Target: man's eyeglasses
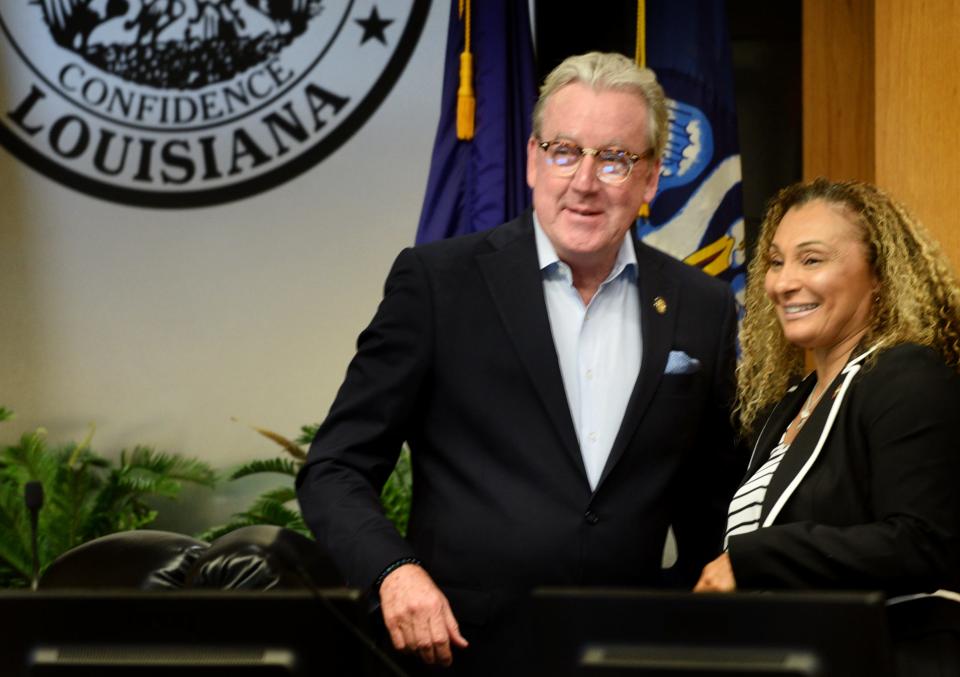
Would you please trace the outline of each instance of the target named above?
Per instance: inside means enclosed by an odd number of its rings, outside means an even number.
[[[652,147],[640,155],[617,149],[602,149],[584,148],[563,140],[545,141],[537,139],[539,148],[545,152],[548,165],[552,168],[554,173],[560,176],[572,176],[577,170],[584,155],[596,156],[595,171],[597,178],[605,183],[615,185],[620,184],[627,180],[635,163],[652,157],[653,153]]]

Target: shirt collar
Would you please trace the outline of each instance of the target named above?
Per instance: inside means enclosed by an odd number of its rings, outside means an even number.
[[[535,238],[539,267],[542,272],[546,272],[552,267],[557,267],[561,262],[552,243],[542,227],[534,210],[533,215]],[[624,237],[612,269],[605,281],[609,281],[616,278],[625,270],[636,272],[637,262],[633,239],[628,232]]]

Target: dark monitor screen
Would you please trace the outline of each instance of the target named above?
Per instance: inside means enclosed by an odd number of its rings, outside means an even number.
[[[9,592],[0,594],[0,675],[7,677],[274,677],[395,675],[366,635],[366,616],[357,591],[342,589],[321,590],[315,595],[305,592],[130,592],[118,591],[74,592]]]
[[[887,677],[893,674],[883,594],[877,593],[759,593],[701,594],[628,590],[595,590],[547,589],[535,591],[532,601],[537,651],[544,674],[607,677],[681,677]]]

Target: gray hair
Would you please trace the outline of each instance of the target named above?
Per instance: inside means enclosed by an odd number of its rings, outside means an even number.
[[[540,90],[540,94],[533,110],[532,124],[534,135],[539,138],[542,130],[543,116],[547,102],[554,93],[566,85],[578,82],[588,85],[597,91],[610,90],[624,91],[636,94],[645,102],[647,111],[647,127],[650,146],[654,151],[654,159],[661,159],[667,140],[667,110],[665,94],[652,70],[640,67],[622,54],[613,53],[590,52],[585,54],[568,57],[548,74]]]

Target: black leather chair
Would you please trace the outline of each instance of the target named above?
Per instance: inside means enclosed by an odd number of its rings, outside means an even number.
[[[206,542],[177,533],[149,530],[138,530],[110,534],[80,545],[64,553],[47,568],[39,582],[40,589],[68,589],[117,588],[145,590],[170,590],[183,588],[188,571],[209,546]]]
[[[256,525],[239,529],[209,543],[177,533],[151,530],[138,530],[110,534],[81,545],[63,554],[48,567],[39,581],[38,588],[50,590],[108,588],[148,590],[203,589],[236,590],[302,589],[343,586],[343,581],[332,563],[317,543],[297,532],[272,525]]]
[[[345,583],[330,559],[316,542],[295,531],[269,525],[257,525],[242,528],[218,538],[193,563],[186,574],[185,587],[192,588],[233,590],[302,589],[343,586]]]

